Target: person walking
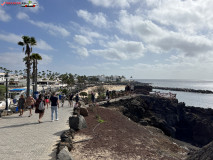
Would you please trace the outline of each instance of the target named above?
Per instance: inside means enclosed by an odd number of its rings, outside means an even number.
[[[97,118],[97,105],[95,101],[95,93],[92,92],[91,95],[92,106],[91,104],[92,108],[92,110],[95,114]]]
[[[75,106],[77,106],[79,102],[79,96],[80,95],[76,94],[75,98],[76,104],[75,102]]]
[[[54,92],[50,98],[51,104],[51,121],[53,122],[54,121],[53,116],[55,111],[55,120],[58,121],[58,119],[59,121],[58,116],[59,102],[57,96],[56,98],[55,94]],[[57,107],[58,105],[58,109]]]
[[[69,101],[70,107],[73,107],[73,99],[74,95],[72,93],[69,97]]]
[[[25,99],[23,95],[21,95],[18,101],[18,104],[19,114],[20,112],[19,116],[22,116],[23,114],[24,107],[25,101]]]
[[[131,84],[130,89],[131,94],[135,93],[134,92],[134,86],[135,85]]]
[[[61,107],[63,107],[66,97],[64,93],[61,98],[61,103],[62,103]]]
[[[45,102],[47,106],[47,110],[48,108],[48,104],[50,103],[49,100],[49,96],[46,92],[45,97]]]
[[[31,117],[32,115],[32,110],[33,106],[35,103],[36,102],[34,98],[30,95],[26,100],[25,104],[25,108],[26,106],[29,110],[29,116],[27,117]]]
[[[39,113],[39,118],[38,122],[41,123],[41,120],[44,114],[45,110],[45,101],[42,94],[40,94],[38,99],[36,101],[35,106],[36,110],[35,108],[35,113]]]
[[[92,91],[91,96],[91,100],[94,105],[95,102],[95,95]]]
[[[108,91],[107,89],[106,94],[106,98],[108,104],[110,100],[110,98],[109,89]]]

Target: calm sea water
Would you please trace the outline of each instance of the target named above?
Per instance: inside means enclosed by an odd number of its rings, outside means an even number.
[[[135,80],[137,81],[147,83],[151,83],[152,86],[166,87],[181,88],[199,89],[204,90],[209,90],[213,91],[213,81],[207,81],[189,80],[171,80],[165,79],[167,80],[159,79],[160,80],[154,79],[141,79],[139,80]],[[199,93],[181,92],[177,91],[161,90],[156,89],[156,91],[159,91],[163,93],[165,92],[167,93],[169,92],[177,94],[177,96],[176,96],[179,102],[186,102],[184,103],[188,106],[192,106],[206,108],[212,108],[213,110],[213,94],[203,94]]]

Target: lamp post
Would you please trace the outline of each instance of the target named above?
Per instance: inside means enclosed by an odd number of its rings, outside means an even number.
[[[44,88],[44,86],[42,86],[43,90],[43,95],[45,93]]]
[[[33,89],[32,95],[34,99],[35,97],[35,83],[33,81],[32,85]]]
[[[8,80],[9,76],[7,71],[5,74],[6,84],[6,106],[5,110],[8,110]]]

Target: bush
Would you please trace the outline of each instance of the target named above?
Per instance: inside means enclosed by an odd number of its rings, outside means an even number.
[[[100,86],[98,86],[94,91],[98,93],[99,95],[99,96],[104,93],[105,95],[106,89],[103,85]]]
[[[0,100],[2,100],[6,97],[5,96],[6,89],[4,85],[0,85]]]
[[[82,92],[81,91],[80,96],[83,96],[83,98],[88,95],[87,92]]]
[[[68,94],[68,90],[66,89],[62,89],[62,94],[63,92],[66,96]]]
[[[97,101],[101,101],[105,100],[106,97],[104,93],[101,94],[97,97]]]

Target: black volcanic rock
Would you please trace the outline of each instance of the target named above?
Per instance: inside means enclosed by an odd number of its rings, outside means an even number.
[[[165,87],[160,87],[156,86],[152,88],[155,89],[168,90],[175,91],[190,92],[198,93],[209,94],[213,94],[213,91],[207,90],[200,90],[185,88],[179,88]]]
[[[195,151],[196,152],[191,153],[187,159],[188,160],[212,160],[213,158],[213,142],[210,143],[199,150]]]
[[[207,144],[213,140],[213,109],[207,109],[195,107],[186,107],[184,103],[178,103],[178,100],[174,99],[169,99],[150,96],[144,96],[139,96],[135,98],[130,99],[122,100],[118,102],[112,103],[112,105],[117,106],[124,106],[123,114],[130,118],[134,121],[141,124],[150,125],[154,126],[161,129],[165,134],[174,138],[193,144],[193,145],[201,147]]]

